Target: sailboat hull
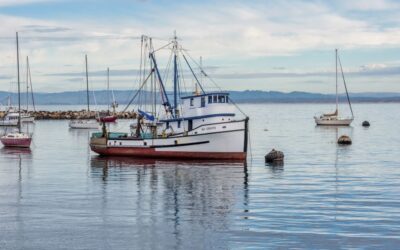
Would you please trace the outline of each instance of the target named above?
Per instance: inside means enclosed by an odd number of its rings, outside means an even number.
[[[314,117],[315,121],[317,125],[334,126],[348,126],[352,123],[353,119],[321,119],[317,117]]]
[[[98,129],[99,127],[99,123],[98,123],[94,120],[73,120],[75,121],[70,121],[69,126],[70,128],[75,129]]]
[[[98,120],[101,122],[112,123],[110,122],[115,122],[117,119],[117,117],[115,116],[103,116],[105,117],[100,117]]]
[[[0,140],[2,144],[6,147],[12,147],[25,148],[29,148],[31,143],[32,138],[6,138],[2,137]]]
[[[247,153],[247,130],[245,126],[246,121],[225,123],[220,127],[226,127],[226,131],[218,131],[213,133],[209,133],[175,136],[165,138],[147,139],[137,139],[128,137],[106,138],[103,137],[99,138],[92,137],[90,145],[91,150],[101,155],[114,156],[144,157],[155,158],[169,158],[192,159],[215,159],[238,160],[242,160],[246,159]]]

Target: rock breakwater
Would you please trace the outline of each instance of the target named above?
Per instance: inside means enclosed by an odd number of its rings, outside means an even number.
[[[48,120],[79,119],[92,119],[97,118],[99,113],[95,111],[92,111],[88,112],[85,110],[81,110],[79,111],[32,111],[26,112],[29,114],[35,117],[35,120]],[[136,113],[134,112],[116,112],[115,115],[116,115],[118,119],[135,119],[136,117]],[[0,111],[0,118],[3,118],[6,114],[6,112],[2,111]]]

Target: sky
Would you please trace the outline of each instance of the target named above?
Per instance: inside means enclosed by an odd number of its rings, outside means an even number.
[[[203,57],[203,66],[209,75],[223,90],[257,90],[290,92],[297,91],[332,93],[335,89],[335,48],[338,48],[349,92],[400,92],[400,14],[400,2],[387,0],[341,0],[333,1],[255,0],[251,1],[221,0],[216,1],[128,0],[0,0],[0,91],[16,91],[16,58],[15,31],[19,33],[20,43],[21,78],[24,83],[26,77],[26,57],[29,56],[33,86],[37,92],[54,92],[82,90],[84,86],[84,55],[88,54],[90,89],[106,89],[105,68],[110,67],[111,73],[110,82],[113,89],[136,89],[139,85],[137,74],[140,62],[140,36],[145,35],[152,37],[156,48],[168,43],[175,31],[183,48],[196,60]],[[166,66],[169,51],[159,50],[160,69]],[[205,88],[213,89],[215,85],[205,81]],[[173,85],[167,82],[167,89],[171,89]],[[194,81],[187,79],[189,85]]]

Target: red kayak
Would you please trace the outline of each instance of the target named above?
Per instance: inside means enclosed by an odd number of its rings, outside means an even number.
[[[104,116],[99,118],[101,119],[97,119],[98,121],[103,122],[109,123],[114,122],[116,121],[117,117],[113,115],[109,115],[111,116]]]

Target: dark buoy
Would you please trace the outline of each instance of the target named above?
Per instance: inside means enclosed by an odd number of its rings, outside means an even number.
[[[283,162],[284,158],[284,156],[283,152],[272,149],[265,157],[265,162],[268,163],[276,163]]]
[[[341,135],[343,136],[340,136],[337,143],[341,145],[348,145],[352,144],[352,141],[350,137],[346,135]]]
[[[363,127],[369,127],[370,125],[371,124],[367,121],[363,121],[362,124]]]

